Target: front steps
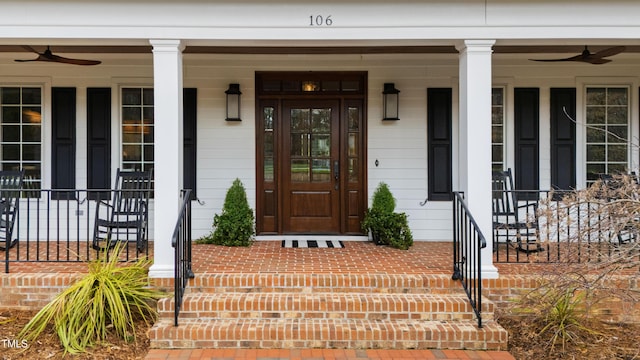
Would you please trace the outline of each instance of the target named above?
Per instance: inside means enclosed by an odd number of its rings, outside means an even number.
[[[507,343],[507,332],[493,320],[494,305],[487,300],[483,300],[483,328],[478,329],[475,315],[458,283],[452,282],[447,275],[373,274],[258,274],[245,274],[197,275],[191,282],[183,302],[178,327],[173,326],[174,298],[163,299],[158,303],[159,319],[149,333],[152,348],[339,348],[430,349],[478,349],[505,350]]]

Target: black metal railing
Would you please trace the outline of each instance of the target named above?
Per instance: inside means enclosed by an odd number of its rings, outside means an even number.
[[[96,249],[94,240],[96,219],[105,216],[103,207],[99,208],[98,203],[114,197],[121,190],[37,189],[22,190],[17,206],[17,215],[14,222],[11,237],[14,243],[9,246],[12,241],[6,241],[4,253],[5,272],[9,273],[11,264],[21,263],[52,262],[79,263],[100,258],[104,251],[112,247]],[[126,241],[128,245],[123,247],[120,257],[122,261],[130,261],[149,256],[148,225],[145,219],[143,231],[142,243],[120,238],[116,240]],[[4,222],[0,227],[10,226]]]
[[[607,199],[593,199],[583,200],[573,197],[575,193],[539,190],[512,190],[510,195],[514,198],[518,208],[518,221],[520,225],[511,227],[509,223],[515,221],[495,212],[493,216],[493,240],[494,262],[499,263],[579,263],[608,261],[613,257],[633,255],[631,251],[636,251],[637,230],[640,219],[632,214],[625,214],[624,209],[616,207],[617,203]],[[504,195],[494,191],[494,199]]]
[[[191,230],[191,190],[183,190],[181,195],[183,199],[178,218],[172,237],[172,246],[174,247],[175,263],[175,273],[174,284],[175,288],[174,299],[174,325],[178,327],[178,320],[183,298],[189,279],[194,278],[194,274],[192,270],[192,258],[191,247],[192,243]]]
[[[477,317],[478,327],[482,329],[482,316],[481,312],[482,302],[481,254],[482,249],[486,247],[487,243],[485,238],[465,204],[462,192],[454,192],[453,211],[453,224],[454,228],[453,235],[453,280],[460,280],[475,313]]]

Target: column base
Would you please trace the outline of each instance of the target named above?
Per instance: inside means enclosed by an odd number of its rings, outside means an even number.
[[[165,265],[153,264],[149,269],[148,276],[151,278],[174,278],[175,276],[175,269],[173,264],[169,265]]]
[[[498,269],[492,264],[488,265],[485,265],[481,266],[481,275],[482,279],[498,279],[499,277]]]

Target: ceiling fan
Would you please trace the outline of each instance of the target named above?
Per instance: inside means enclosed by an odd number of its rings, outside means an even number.
[[[42,53],[40,53],[30,46],[24,45],[23,48],[28,51],[38,54],[38,58],[25,60],[23,59],[16,59],[15,62],[30,62],[34,61],[55,62],[77,65],[96,65],[101,63],[101,61],[93,60],[76,59],[68,58],[60,56],[53,54],[48,45],[46,50]]]
[[[609,57],[620,53],[626,50],[626,46],[618,46],[609,48],[593,53],[589,51],[586,45],[581,54],[576,55],[568,58],[554,59],[529,59],[533,61],[546,62],[558,62],[569,61],[584,62],[592,64],[603,64],[607,63],[611,61],[610,59],[605,59],[605,57]]]

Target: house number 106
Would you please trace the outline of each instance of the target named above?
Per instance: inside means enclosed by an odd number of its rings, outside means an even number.
[[[314,16],[315,15],[311,15],[309,16],[310,20],[310,26],[331,26],[333,22],[331,18],[331,15],[324,17],[322,15],[318,15]]]

